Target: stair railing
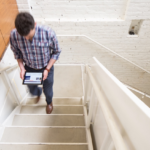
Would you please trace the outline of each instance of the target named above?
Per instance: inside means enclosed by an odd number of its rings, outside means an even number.
[[[88,77],[91,82],[92,86],[91,92],[91,96],[90,97],[92,102],[93,95],[95,91],[95,93],[98,99],[104,115],[108,126],[109,130],[110,133],[116,148],[116,150],[127,150],[127,149],[122,136],[119,130],[118,129],[114,119],[113,120],[113,116],[112,116],[108,106],[107,107],[107,103],[106,103],[104,95],[97,85],[97,84],[88,66],[86,66],[87,73]],[[93,107],[93,103],[91,102],[89,106],[89,112],[87,118],[87,123],[86,123],[88,128],[90,128],[90,126],[92,118]],[[85,100],[84,102],[86,102]],[[85,98],[86,100],[86,97]]]
[[[7,71],[9,71],[18,67],[18,66],[19,65],[15,64],[4,68],[0,70],[0,74],[1,74],[8,88],[8,90],[10,90],[15,99],[15,101],[19,106],[20,104],[21,103],[19,98],[18,97],[16,92],[13,86],[13,84],[10,80],[8,76]]]
[[[76,37],[74,36],[79,37],[83,37],[93,42],[93,43],[98,45],[104,48],[105,48],[105,50],[109,51],[117,56],[121,58],[127,62],[133,65],[142,70],[144,70],[142,71],[150,74],[150,71],[147,70],[137,64],[126,58],[116,52],[109,48],[100,43],[95,40],[94,40],[88,36],[86,35],[56,35],[59,37]]]
[[[87,124],[87,128],[89,128],[91,124],[94,109],[93,98],[96,96],[102,111],[107,124],[107,126],[116,150],[129,150],[129,149],[133,150],[133,148],[128,148],[133,146],[136,150],[140,150],[143,145],[145,146],[144,149],[146,150],[150,149],[150,145],[148,140],[150,136],[150,130],[148,126],[150,125],[150,109],[124,85],[105,68],[94,56],[93,58],[93,62],[90,66],[86,66],[86,80],[84,100],[84,105],[89,104],[88,107]],[[126,140],[124,136],[129,137],[128,142]],[[119,120],[120,124],[116,122],[116,117]],[[137,130],[136,126],[140,126],[141,128]],[[117,126],[121,125],[121,129]],[[142,134],[140,135],[141,130]],[[137,120],[137,116],[138,114],[138,118]]]

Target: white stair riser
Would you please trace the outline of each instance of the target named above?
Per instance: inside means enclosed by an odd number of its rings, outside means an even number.
[[[18,145],[0,145],[0,149],[3,150],[88,150],[88,146],[86,145],[22,145],[16,144]]]
[[[83,106],[54,106],[53,109],[52,114],[83,114]],[[46,106],[23,106],[21,109],[20,113],[23,114],[46,114]]]
[[[82,116],[68,115],[16,115],[14,118],[12,125],[15,126],[85,126],[84,118],[83,114]]]
[[[16,142],[21,143],[25,142],[33,143],[31,142],[56,143],[86,143],[86,129],[84,128],[55,128],[39,127],[41,128],[35,127],[6,127],[1,141],[4,142]]]

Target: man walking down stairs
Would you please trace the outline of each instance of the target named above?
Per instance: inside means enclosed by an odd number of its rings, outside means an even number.
[[[10,37],[10,42],[11,48],[17,61],[21,71],[20,76],[23,81],[25,73],[26,72],[43,72],[43,81],[44,79],[43,86],[43,90],[46,97],[47,106],[46,107],[46,111],[48,115],[52,112],[53,108],[52,97],[53,99],[53,86],[54,68],[53,64],[57,61],[61,52],[55,32],[50,28],[42,26],[37,25],[34,21],[34,18],[30,14],[26,12],[22,13],[24,12],[18,14],[15,20],[15,25],[16,29],[12,30]],[[39,101],[41,93],[42,93],[42,88],[37,86],[38,85],[28,85],[29,90],[32,95],[37,96],[37,101]],[[25,63],[25,67],[24,65],[23,63]]]

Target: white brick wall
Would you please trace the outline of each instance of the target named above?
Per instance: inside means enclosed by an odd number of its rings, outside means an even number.
[[[130,4],[129,5],[127,10],[126,19],[150,19],[150,1],[148,0],[131,0]]]
[[[16,0],[18,7],[19,12],[23,11],[30,12],[29,4],[29,0]]]
[[[76,0],[68,1],[70,0],[61,0],[57,1],[49,0],[29,0],[29,3],[32,7],[32,14],[37,18],[45,19],[50,19],[51,21],[45,23],[53,28],[57,34],[83,34],[88,36],[110,48],[118,53],[123,56],[134,62],[144,68],[150,71],[150,41],[149,43],[150,35],[150,20],[148,20],[150,17],[149,13],[150,13],[150,0],[118,0],[114,1],[110,0],[106,1],[100,0],[99,1],[95,0],[82,1]],[[127,37],[129,29],[131,23],[131,19],[148,19],[143,21],[143,24],[139,33],[139,37],[133,38]],[[28,0],[17,0],[20,11],[28,10]],[[118,21],[125,15],[126,20]],[[115,20],[120,19],[117,21]]]
[[[55,30],[57,34],[64,35],[70,34],[71,35],[77,35],[75,34],[83,35],[81,34],[86,35],[104,45],[109,48],[110,48],[119,54],[139,65],[144,68],[150,71],[150,33],[150,20],[144,20],[144,21],[139,34],[139,37],[135,38],[127,37],[129,28],[131,23],[130,19],[129,21],[109,22],[104,21],[104,22],[53,22],[45,22],[45,24],[50,26],[51,27]],[[88,54],[88,53],[89,52],[85,53]]]
[[[137,64],[146,69],[150,71],[150,17],[149,13],[150,11],[150,0],[116,0],[114,1],[110,0],[106,1],[100,0],[87,0],[89,1],[83,0],[82,1],[76,0],[61,0],[57,1],[51,0],[30,0],[29,2],[32,7],[32,13],[39,23],[38,19],[46,21],[43,23],[51,27],[55,30],[57,34],[70,35],[82,34],[86,35],[104,45]],[[65,41],[65,40],[66,38],[60,39],[60,46],[62,47],[63,51],[60,58],[59,63],[86,63],[93,56],[97,56],[99,60],[103,62],[121,81],[142,91],[150,94],[148,80],[149,82],[149,75],[144,73],[140,70],[135,69],[128,64],[116,62],[112,58],[106,57],[106,53],[101,53],[101,49],[97,48],[92,44],[88,41],[82,40],[83,43],[73,43],[69,40]],[[144,19],[143,23],[139,32],[139,36],[135,38],[128,37],[128,33],[129,29],[132,19]],[[27,0],[22,1],[18,0],[19,5],[21,10],[27,9]],[[87,46],[92,48],[89,49],[88,50]]]
[[[103,18],[107,19],[114,18],[119,19],[123,18],[127,1],[128,0],[114,0],[116,1],[109,0],[105,1],[101,0],[70,0],[72,1],[66,0],[57,1],[49,0],[30,0],[30,5],[33,7],[32,12],[35,17],[56,19],[86,19],[96,19]]]
[[[134,66],[117,56],[108,51],[104,48],[95,44],[87,39],[83,37],[58,37],[60,46],[61,46],[62,52],[59,61],[56,63],[67,63],[71,64],[72,63],[85,63],[90,64],[92,57],[94,56],[111,72],[121,81],[126,84],[131,86],[150,95],[150,88],[149,90],[150,84],[150,74],[146,73]]]

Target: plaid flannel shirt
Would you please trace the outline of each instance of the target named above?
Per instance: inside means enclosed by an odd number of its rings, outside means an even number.
[[[55,32],[50,28],[48,27],[36,25],[35,34],[32,40],[32,41],[26,39],[18,33],[16,29],[11,30],[10,41],[11,48],[14,54],[16,60],[17,59],[23,59],[23,62],[28,66],[32,68],[39,69],[44,68],[49,62],[51,58],[56,60],[58,59],[61,52]]]

